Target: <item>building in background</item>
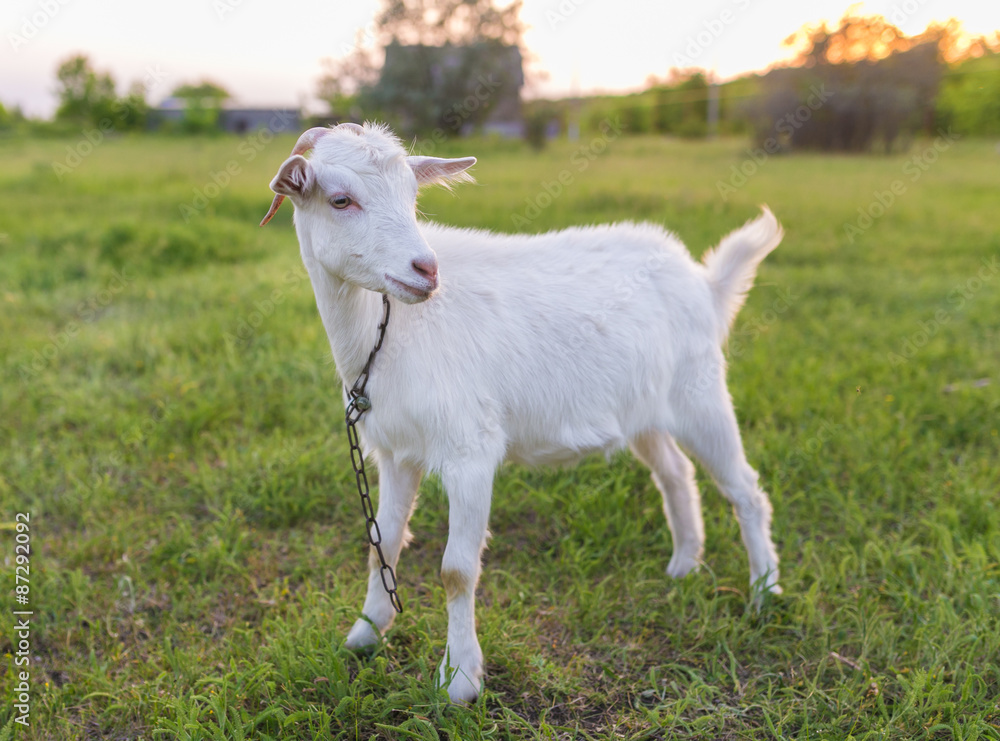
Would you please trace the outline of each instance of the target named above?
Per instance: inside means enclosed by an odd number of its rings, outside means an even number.
[[[150,128],[195,131],[219,130],[231,133],[242,134],[264,129],[277,133],[300,133],[302,127],[302,115],[298,109],[262,107],[258,108],[240,107],[225,103],[219,104],[214,98],[194,102],[190,99],[168,98],[150,112]]]

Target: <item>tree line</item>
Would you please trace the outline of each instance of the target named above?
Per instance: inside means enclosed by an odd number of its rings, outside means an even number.
[[[148,101],[148,95],[161,84],[166,75],[157,69],[148,69],[143,79],[134,81],[123,96],[118,94],[116,82],[110,72],[98,70],[87,54],[74,54],[59,64],[55,73],[58,104],[51,122],[28,121],[18,109],[8,110],[0,103],[0,131],[29,127],[36,133],[61,133],[85,128],[108,132],[131,132],[148,130],[153,123],[155,111]],[[184,133],[203,133],[216,131],[222,104],[232,96],[223,86],[207,80],[196,83],[185,83],[174,87],[168,95],[180,102],[184,114],[175,128]]]
[[[657,133],[699,138],[709,133],[750,134],[758,144],[769,141],[781,150],[804,149],[857,152],[888,151],[905,147],[912,138],[950,128],[964,135],[1000,136],[1000,36],[971,38],[963,36],[956,21],[932,25],[916,36],[907,36],[882,16],[847,14],[832,28],[824,25],[803,28],[787,40],[801,50],[790,64],[713,86],[703,69],[674,69],[665,81],[655,81],[641,94],[589,99],[578,114],[584,126],[592,127],[612,114],[622,119],[630,133]],[[543,102],[535,105],[562,120],[574,116],[572,104]],[[714,120],[708,112],[713,95],[718,103]]]
[[[521,103],[524,24],[519,19],[520,1],[497,8],[492,0],[384,0],[376,21],[336,58],[327,60],[316,94],[330,106],[326,120],[385,120],[404,136],[449,137],[477,130],[501,106],[517,109],[526,137],[539,147],[555,132],[593,131],[610,116],[622,121],[626,133],[652,133],[698,138],[717,133],[750,135],[784,150],[805,149],[858,152],[888,151],[905,146],[912,137],[950,127],[964,135],[1000,135],[1000,37],[964,37],[956,21],[931,25],[923,33],[909,37],[884,17],[849,12],[831,27],[825,24],[803,27],[786,41],[801,50],[789,64],[718,85],[701,69],[674,69],[662,80],[652,78],[642,94]],[[154,115],[146,95],[159,82],[154,71],[119,96],[110,73],[97,71],[85,54],[66,59],[55,72],[59,99],[54,125],[133,131],[149,129]],[[176,86],[170,94],[181,102],[183,117],[171,126],[184,133],[216,132],[223,103],[231,97],[224,87],[208,80]],[[24,117],[0,107],[0,130],[15,128]]]

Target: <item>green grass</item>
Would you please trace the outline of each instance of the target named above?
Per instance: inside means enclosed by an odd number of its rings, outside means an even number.
[[[488,669],[487,692],[472,708],[451,707],[432,681],[444,647],[446,618],[438,571],[447,532],[445,495],[436,479],[426,480],[399,576],[406,610],[374,657],[354,657],[341,644],[363,601],[365,550],[361,511],[351,476],[338,383],[285,207],[267,230],[256,227],[271,198],[266,185],[292,144],[286,137],[256,149],[242,140],[107,140],[60,181],[52,169],[78,141],[0,140],[0,512],[6,590],[0,616],[0,739],[561,739],[565,738],[818,739],[1000,739],[1000,318],[1000,275],[983,266],[999,258],[997,154],[990,142],[958,141],[913,181],[904,168],[929,142],[897,157],[772,157],[726,199],[718,188],[749,157],[736,139],[704,143],[625,137],[603,145],[559,143],[537,156],[515,144],[468,141],[449,144],[435,154],[476,154],[478,185],[425,193],[421,210],[443,222],[508,231],[564,172],[563,191],[522,228],[536,231],[607,220],[649,219],[678,232],[696,256],[767,202],[786,226],[786,241],[766,261],[730,340],[730,379],[749,457],[771,496],[785,592],[757,613],[748,605],[746,560],[734,516],[710,483],[701,479],[708,540],[704,570],[675,583],[664,575],[671,546],[657,494],[644,469],[626,454],[560,471],[506,467],[499,473],[477,617]],[[31,727],[15,725],[14,519],[30,511]],[[860,236],[844,230],[896,179],[906,191]],[[235,164],[230,182],[198,209],[216,174]]]

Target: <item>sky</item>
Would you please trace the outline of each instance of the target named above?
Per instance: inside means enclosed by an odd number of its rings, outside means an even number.
[[[379,0],[297,0],[281,5],[263,0],[173,0],[168,3],[145,3],[132,0],[4,0],[0,9],[0,102],[9,107],[19,104],[28,115],[47,117],[55,111],[55,71],[60,61],[75,53],[86,53],[98,70],[111,72],[122,94],[132,82],[142,82],[152,104],[158,104],[175,86],[208,78],[221,84],[233,94],[235,102],[249,106],[302,106],[311,111],[323,111],[314,95],[327,58],[342,56],[353,47],[358,31],[370,33]],[[665,77],[672,66],[698,66],[715,71],[721,80],[764,68],[791,56],[781,42],[804,24],[838,19],[850,5],[842,0],[711,0],[681,3],[658,0],[523,0],[522,19],[529,25],[524,40],[529,53],[527,97],[641,90],[650,76]],[[883,14],[910,35],[921,32],[930,21],[957,17],[971,34],[990,33],[1000,28],[1000,15],[993,0],[875,0],[856,4],[862,12]]]

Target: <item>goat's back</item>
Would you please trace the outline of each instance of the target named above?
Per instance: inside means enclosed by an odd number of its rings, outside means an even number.
[[[408,442],[440,451],[425,462],[433,468],[459,445],[530,463],[564,463],[592,451],[619,448],[641,430],[670,424],[668,399],[678,365],[698,361],[721,362],[716,315],[704,270],[673,235],[652,224],[625,224],[578,228],[538,235],[503,235],[424,224],[421,229],[439,260],[440,289],[425,303],[398,307],[387,341],[389,358],[371,380],[394,398],[387,406],[400,411],[398,434],[424,429]]]

